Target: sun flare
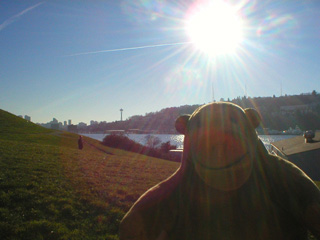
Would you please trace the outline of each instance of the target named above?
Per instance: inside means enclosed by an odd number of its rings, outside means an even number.
[[[196,48],[205,53],[211,55],[216,56],[216,55],[233,53],[243,40],[243,25],[242,20],[237,13],[236,8],[221,1],[215,1],[208,4],[195,7],[188,17],[186,23],[186,30],[191,40],[196,47]]]

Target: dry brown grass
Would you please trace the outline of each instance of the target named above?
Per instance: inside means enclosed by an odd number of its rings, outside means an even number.
[[[64,168],[67,176],[70,180],[77,191],[83,198],[89,201],[94,201],[102,206],[113,205],[121,208],[126,211],[131,206],[136,199],[148,189],[168,177],[176,171],[179,166],[178,163],[168,161],[154,158],[139,154],[106,147],[91,139],[85,138],[84,150],[75,150],[74,157],[70,158],[67,156],[62,155]]]

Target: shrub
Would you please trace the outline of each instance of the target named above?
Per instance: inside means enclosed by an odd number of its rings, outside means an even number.
[[[129,151],[136,152],[140,152],[144,146],[128,138],[127,136],[115,134],[110,134],[112,135],[108,135],[102,140],[103,145],[109,146],[110,147],[117,148]]]
[[[172,145],[171,146],[170,141],[168,141],[166,142],[161,144],[160,149],[163,153],[169,153],[169,151],[178,148],[174,145]]]
[[[170,149],[176,149],[176,146],[171,145],[169,141],[165,143],[161,144],[160,148],[159,149],[155,147],[155,146],[159,144],[157,138],[152,138],[157,144],[151,144],[147,146],[142,145],[130,139],[126,136],[125,135],[111,134],[112,135],[108,135],[103,139],[102,144],[111,147],[125,150],[142,154],[153,157],[161,158],[163,159],[176,161],[180,161],[180,159],[178,159],[170,155],[169,152]],[[151,137],[147,138],[151,139]]]

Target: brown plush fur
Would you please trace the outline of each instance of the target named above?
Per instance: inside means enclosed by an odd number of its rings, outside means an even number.
[[[226,103],[212,103],[199,108],[190,116],[183,116],[177,119],[176,126],[177,130],[185,135],[184,150],[181,166],[171,177],[152,188],[139,198],[123,219],[120,225],[120,240],[141,240],[188,239],[192,240],[223,239],[307,239],[307,232],[308,228],[316,236],[320,237],[320,192],[311,180],[299,169],[289,162],[275,156],[269,155],[254,131],[260,121],[259,115],[252,109],[244,110],[235,105]]]

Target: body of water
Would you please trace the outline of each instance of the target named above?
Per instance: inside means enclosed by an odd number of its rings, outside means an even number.
[[[143,145],[145,145],[147,142],[150,135],[159,138],[161,142],[160,144],[169,141],[171,145],[174,145],[178,147],[176,148],[183,148],[184,135],[172,134],[126,134],[129,138]],[[294,135],[259,135],[260,138],[265,145],[267,149],[269,149],[272,142],[280,141],[281,140],[291,138],[296,136]],[[81,135],[86,136],[97,140],[102,141],[104,137],[109,134],[83,134]]]

